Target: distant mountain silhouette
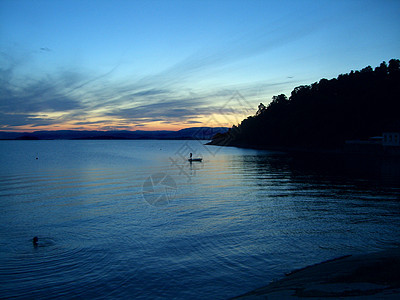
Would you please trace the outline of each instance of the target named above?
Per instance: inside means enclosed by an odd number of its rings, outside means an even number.
[[[188,128],[177,131],[145,131],[141,130],[133,131],[79,131],[69,130],[47,131],[36,131],[31,133],[23,132],[24,133],[16,132],[0,132],[0,139],[17,140],[42,140],[65,139],[195,139],[210,140],[215,134],[225,132],[229,129],[225,127],[191,127],[193,128]]]
[[[260,103],[257,113],[242,121],[240,125],[231,127],[226,133],[217,133],[210,144],[219,145],[267,148],[272,146],[285,147],[310,147],[331,148],[343,145],[346,140],[365,139],[375,136],[381,136],[384,131],[400,131],[400,59],[391,59],[388,66],[384,61],[374,69],[369,66],[359,71],[352,71],[347,74],[342,74],[331,80],[323,79],[310,85],[306,85],[295,87],[288,99],[284,94],[272,97],[272,101],[267,107]]]

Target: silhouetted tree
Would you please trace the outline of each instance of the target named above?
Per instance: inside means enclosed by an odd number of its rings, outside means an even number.
[[[388,69],[389,75],[394,76],[399,75],[400,71],[400,60],[396,59],[392,59],[389,61],[389,65]]]
[[[261,114],[265,111],[266,108],[264,104],[262,103],[260,103],[258,107],[258,112],[257,110],[256,116],[260,115]]]
[[[386,75],[387,75],[388,71],[388,67],[385,61],[381,63],[380,66],[375,68],[375,72],[378,76],[382,76],[382,77]]]

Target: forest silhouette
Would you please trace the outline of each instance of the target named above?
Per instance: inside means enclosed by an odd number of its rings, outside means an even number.
[[[266,107],[261,102],[255,115],[244,119],[238,126],[234,126],[225,133],[216,134],[210,144],[218,145],[252,147],[310,147],[331,148],[343,145],[346,140],[365,139],[375,136],[381,136],[384,131],[400,131],[400,59],[391,59],[388,64],[384,62],[374,69],[370,65],[359,71],[352,71],[329,80],[323,79],[310,85],[304,85],[294,88],[289,98],[284,93],[274,97]]]

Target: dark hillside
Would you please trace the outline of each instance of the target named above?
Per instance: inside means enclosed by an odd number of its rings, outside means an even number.
[[[388,66],[384,61],[374,69],[369,66],[359,71],[342,74],[331,80],[323,79],[310,85],[296,87],[291,93],[289,98],[282,94],[274,97],[271,103],[266,107],[261,104],[256,114],[242,121],[238,127],[234,126],[226,133],[214,136],[212,144],[246,146],[278,146],[291,147],[295,146],[306,147],[325,147],[329,148],[343,145],[346,140],[357,139],[364,139],[374,136],[381,135],[385,131],[392,130],[400,125],[400,59],[391,59]]]

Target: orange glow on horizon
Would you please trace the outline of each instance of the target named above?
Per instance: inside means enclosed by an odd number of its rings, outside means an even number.
[[[24,132],[47,131],[69,130],[82,131],[117,131],[122,130],[133,131],[137,130],[150,131],[158,131],[163,130],[172,131],[176,131],[187,128],[194,127],[231,127],[233,122],[234,124],[238,120],[242,120],[236,116],[230,116],[230,117],[218,115],[214,115],[210,116],[202,116],[197,118],[195,122],[174,122],[166,123],[162,121],[158,121],[146,123],[139,125],[131,124],[127,124],[126,121],[122,121],[116,120],[112,122],[108,120],[102,123],[100,119],[94,118],[85,120],[88,124],[77,125],[77,120],[67,122],[63,124],[59,124],[40,126],[34,126],[30,125],[26,126],[19,126],[4,128],[0,128],[0,131],[7,132]]]

